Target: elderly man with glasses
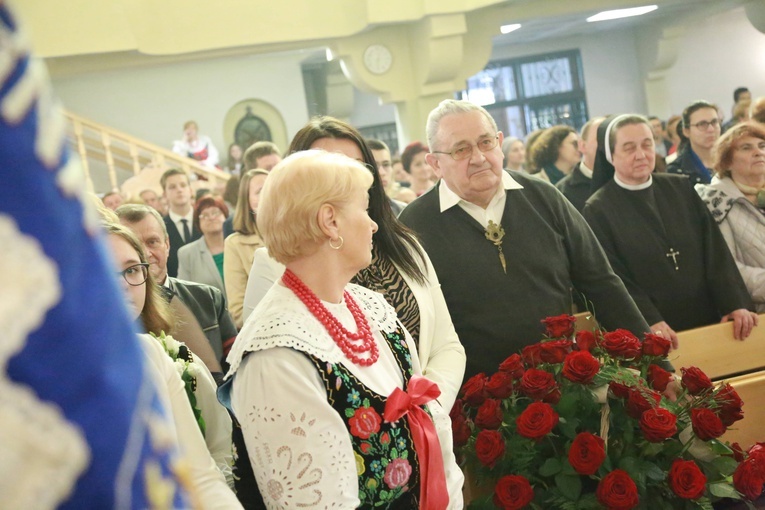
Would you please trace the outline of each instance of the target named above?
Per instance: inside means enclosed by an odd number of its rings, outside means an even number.
[[[571,287],[579,289],[594,306],[599,321],[607,328],[625,327],[641,337],[649,328],[620,279],[614,274],[601,247],[582,217],[561,193],[548,183],[519,172],[503,170],[501,146],[504,137],[486,110],[467,101],[445,100],[429,114],[426,130],[430,152],[426,159],[440,179],[439,183],[405,209],[400,216],[401,221],[417,232],[434,265],[456,329],[467,353],[466,378],[481,372],[492,373],[507,356],[540,339],[543,333],[542,318],[572,312]]]

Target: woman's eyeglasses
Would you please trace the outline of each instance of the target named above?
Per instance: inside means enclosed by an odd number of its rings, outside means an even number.
[[[200,220],[204,220],[213,219],[220,217],[223,213],[219,209],[215,208],[211,208],[210,210],[204,212],[199,215]]]
[[[701,121],[690,125],[702,131],[706,131],[710,126],[716,127],[721,124],[719,119],[714,119],[710,121]]]
[[[150,264],[146,263],[140,263],[129,267],[122,271],[118,271],[117,274],[121,276],[130,286],[139,286],[146,282],[148,278],[148,272]]]

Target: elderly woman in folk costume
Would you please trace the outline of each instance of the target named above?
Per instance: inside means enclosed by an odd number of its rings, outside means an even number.
[[[412,338],[397,319],[395,311],[380,294],[348,282],[371,262],[376,223],[368,216],[369,190],[374,178],[365,166],[343,155],[311,150],[291,155],[274,169],[265,183],[258,211],[258,226],[271,256],[287,266],[283,276],[268,292],[245,324],[228,359],[231,366],[221,397],[228,400],[240,424],[252,468],[267,508],[282,508],[285,504],[345,508],[461,508],[463,477],[454,459],[449,418],[436,399],[440,393],[436,384],[421,376],[420,362]]]

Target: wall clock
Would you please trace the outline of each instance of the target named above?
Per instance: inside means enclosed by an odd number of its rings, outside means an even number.
[[[393,56],[390,50],[385,46],[381,44],[372,44],[365,49],[363,56],[363,61],[365,66],[368,71],[374,74],[384,74],[392,67]]]

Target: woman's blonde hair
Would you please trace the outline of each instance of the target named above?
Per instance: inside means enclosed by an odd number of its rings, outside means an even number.
[[[153,333],[158,336],[163,332],[170,334],[175,321],[168,304],[164,299],[151,271],[148,271],[148,277],[146,281],[146,299],[140,314],[140,318],[146,332]],[[104,222],[104,228],[108,234],[118,236],[125,240],[137,253],[142,264],[148,262],[141,243],[133,232],[128,228],[118,223]]]
[[[238,196],[233,221],[233,227],[235,231],[245,235],[257,234],[257,227],[254,212],[250,209],[249,198],[249,189],[252,178],[257,175],[263,175],[268,176],[269,172],[262,169],[251,169],[242,175],[239,185]]]
[[[367,191],[373,183],[373,177],[364,165],[343,155],[319,150],[309,150],[295,153],[286,158],[271,171],[264,185],[257,213],[258,230],[272,257],[284,265],[298,258],[314,253],[320,244],[327,240],[318,223],[318,213],[322,205],[328,204],[339,209],[346,205],[357,193]]]

